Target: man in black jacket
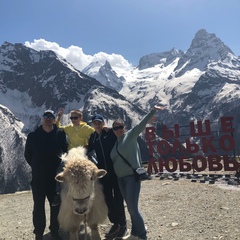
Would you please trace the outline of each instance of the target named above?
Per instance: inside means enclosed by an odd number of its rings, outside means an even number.
[[[114,144],[116,140],[116,137],[112,129],[108,130],[104,129],[104,120],[101,114],[95,114],[92,118],[92,125],[95,130],[91,135],[89,139],[88,146],[88,152],[95,151],[97,158],[97,165],[99,169],[104,169],[108,172],[104,177],[99,179],[103,186],[103,190],[105,197],[106,203],[108,207],[108,218],[113,224],[109,232],[105,234],[106,237],[110,237],[115,236],[120,239],[126,234],[127,230],[126,223],[126,219],[123,201],[123,198],[118,185],[117,177],[114,171],[112,161],[110,157],[110,153]]]
[[[61,239],[58,233],[59,226],[57,218],[59,210],[59,206],[52,207],[51,204],[55,195],[56,182],[55,180],[56,170],[61,160],[60,156],[68,151],[68,143],[64,131],[57,128],[54,123],[55,121],[55,116],[53,110],[46,110],[43,115],[42,120],[42,125],[28,135],[25,148],[25,158],[32,170],[32,178],[31,185],[34,204],[33,209],[33,220],[35,239],[38,240],[42,240],[46,225],[45,202],[46,196],[50,205],[50,228],[53,239],[57,240]]]

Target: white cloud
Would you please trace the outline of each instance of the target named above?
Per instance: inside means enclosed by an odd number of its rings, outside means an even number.
[[[67,48],[60,47],[58,43],[53,42],[49,42],[43,39],[36,40],[35,38],[34,42],[31,43],[27,41],[25,44],[26,46],[34,49],[38,51],[43,50],[51,50],[61,56],[69,62],[76,68],[80,70],[81,70],[91,62],[93,57],[89,55],[84,54],[82,48],[81,48],[77,46],[71,46]]]
[[[101,62],[103,65],[107,59],[110,63],[113,68],[122,68],[127,69],[132,68],[132,65],[125,59],[120,55],[112,53],[113,54],[109,54],[102,52],[97,53],[93,55],[94,56],[84,54],[84,53],[81,47],[71,45],[70,47],[66,48],[61,47],[58,43],[53,42],[49,42],[43,39],[40,39],[36,40],[35,38],[34,42],[28,42],[30,41],[25,42],[25,45],[38,51],[43,50],[51,50],[61,56],[74,66],[76,69],[81,70],[87,66],[92,62],[97,62],[95,61]]]

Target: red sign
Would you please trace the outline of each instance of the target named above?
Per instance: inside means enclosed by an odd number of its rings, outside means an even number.
[[[234,157],[229,157],[227,152],[235,150],[235,141],[233,137],[233,133],[235,130],[232,125],[233,117],[222,117],[220,120],[220,127],[219,132],[221,132],[221,136],[213,136],[211,128],[211,124],[209,120],[202,121],[192,122],[189,123],[189,137],[185,139],[184,143],[180,142],[181,137],[179,124],[174,125],[173,129],[168,129],[166,125],[163,125],[162,130],[162,139],[158,141],[156,139],[156,131],[154,127],[146,127],[146,141],[149,151],[149,155],[154,156],[154,149],[156,149],[160,156],[168,155],[174,155],[177,153],[181,153],[181,157],[176,158],[172,157],[168,157],[164,159],[161,157],[158,158],[159,170],[156,165],[155,160],[151,156],[148,166],[148,172],[150,173],[153,167],[155,172],[163,172],[164,167],[168,172],[174,172],[178,169],[183,172],[192,170],[193,169],[199,172],[204,170],[208,167],[210,171],[219,171],[223,169],[226,171],[233,171],[238,169],[239,165]],[[218,149],[223,150],[220,152],[226,152],[226,154],[218,155]],[[191,154],[192,161],[189,161],[189,157],[188,154]],[[193,140],[197,138],[198,142]],[[169,142],[171,139],[171,145]]]

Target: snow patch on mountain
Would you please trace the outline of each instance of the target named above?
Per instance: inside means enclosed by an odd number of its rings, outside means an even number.
[[[23,127],[23,123],[6,107],[0,104],[0,117],[1,121],[0,132],[0,183],[0,193],[8,193],[23,190],[29,189],[30,177],[30,168],[24,160],[24,148],[26,137],[22,131]]]

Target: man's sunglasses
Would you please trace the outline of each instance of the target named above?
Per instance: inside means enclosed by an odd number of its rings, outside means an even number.
[[[74,117],[70,117],[71,120],[76,120],[80,117],[75,116]]]
[[[51,119],[52,120],[56,118],[54,116],[44,115],[43,118],[46,119]]]
[[[121,125],[122,126],[119,126],[113,127],[113,130],[116,131],[121,129],[121,130],[125,127]]]

